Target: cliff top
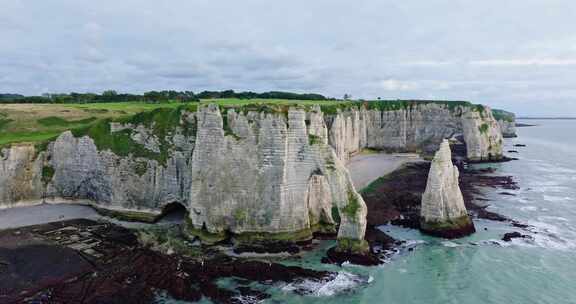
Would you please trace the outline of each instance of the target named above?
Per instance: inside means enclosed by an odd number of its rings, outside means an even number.
[[[213,103],[219,105],[221,109],[234,108],[241,112],[254,111],[285,113],[291,107],[299,107],[310,108],[314,105],[319,105],[324,113],[330,115],[349,108],[363,106],[369,109],[376,109],[386,111],[409,108],[415,105],[432,103],[444,105],[452,109],[461,106],[483,108],[482,106],[463,101],[404,100],[350,101],[324,100],[255,99],[210,99],[197,102],[182,103],[178,102],[156,103],[134,102],[71,104],[0,104],[0,147],[14,143],[36,143],[52,139],[64,131],[69,130],[82,130],[97,125],[103,121],[126,121],[150,118],[159,113],[163,116],[180,109],[185,109],[189,111],[196,111],[198,105]],[[140,114],[138,113],[153,113],[157,114]]]

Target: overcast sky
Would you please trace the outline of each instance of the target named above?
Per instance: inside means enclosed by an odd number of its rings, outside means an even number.
[[[106,0],[0,0],[0,91],[33,95],[48,92],[100,92],[108,88],[124,92],[140,92],[156,89],[169,89],[198,91],[227,89],[260,91],[277,90],[316,92],[335,97],[348,93],[357,98],[412,98],[468,100],[514,111],[519,114],[576,115],[576,1],[568,0],[312,0],[184,0],[180,1]]]

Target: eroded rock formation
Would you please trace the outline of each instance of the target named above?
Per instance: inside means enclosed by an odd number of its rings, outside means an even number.
[[[475,231],[474,226],[467,212],[464,202],[463,196],[459,186],[459,172],[457,167],[452,164],[449,142],[445,139],[441,145],[432,162],[427,182],[426,190],[422,196],[421,215],[421,230],[426,233],[437,236],[449,238],[456,238],[470,234]]]
[[[187,231],[209,243],[231,236],[239,242],[258,240],[307,240],[316,232],[333,232],[338,227],[339,248],[344,249],[365,250],[366,208],[363,200],[353,187],[345,164],[351,156],[364,148],[430,153],[438,148],[443,138],[462,135],[468,148],[468,158],[472,160],[490,160],[502,157],[501,137],[498,125],[488,108],[480,106],[417,102],[394,108],[368,106],[289,108],[262,107],[221,109],[214,105],[201,106],[197,109],[159,109],[152,112],[139,114],[128,120],[112,122],[101,121],[87,129],[64,132],[56,139],[44,145],[16,145],[0,149],[0,208],[56,201],[65,201],[89,204],[104,212],[136,220],[155,220],[169,203],[179,202],[189,211]]]

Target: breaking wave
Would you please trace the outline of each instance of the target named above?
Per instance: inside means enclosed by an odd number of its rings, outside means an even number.
[[[311,280],[307,279],[285,285],[281,290],[285,292],[294,292],[303,295],[307,295],[319,297],[326,297],[333,296],[337,294],[350,292],[358,288],[358,286],[365,285],[371,282],[370,277],[359,276],[348,272],[341,271],[323,280]]]

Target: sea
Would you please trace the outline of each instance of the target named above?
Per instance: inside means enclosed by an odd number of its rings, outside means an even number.
[[[519,160],[503,163],[477,165],[483,167],[491,166],[497,169],[496,174],[513,176],[520,190],[483,189],[484,195],[490,200],[488,209],[528,225],[526,229],[514,227],[510,224],[485,220],[473,220],[478,231],[471,236],[456,240],[446,240],[425,236],[415,230],[386,225],[379,228],[394,237],[406,241],[401,249],[393,253],[387,263],[376,267],[365,267],[346,264],[342,267],[319,263],[325,248],[333,247],[334,242],[322,242],[319,249],[308,253],[300,259],[282,261],[282,263],[316,269],[335,271],[337,275],[323,282],[303,281],[290,284],[253,285],[272,294],[272,298],[266,299],[261,303],[378,303],[401,304],[444,304],[448,303],[483,304],[491,303],[506,304],[551,304],[576,303],[576,120],[531,120],[526,122],[538,126],[518,128],[518,138],[505,140],[505,151],[515,150],[519,152],[507,154]],[[530,237],[515,239],[511,242],[505,242],[500,239],[506,233],[516,231]],[[223,286],[233,288],[237,283],[232,278],[219,283]],[[182,303],[160,297],[158,303]],[[242,303],[255,303],[253,298],[238,298]],[[522,143],[527,147],[514,147]]]

